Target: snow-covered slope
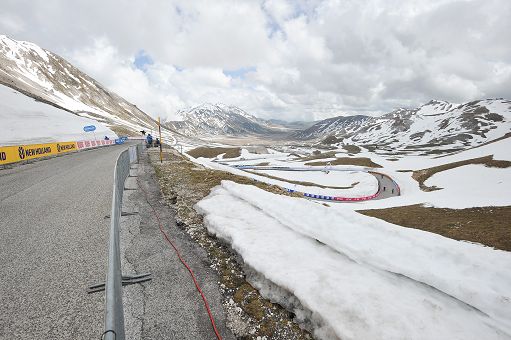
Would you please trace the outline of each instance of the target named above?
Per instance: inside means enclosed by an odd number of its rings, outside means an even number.
[[[10,88],[0,85],[0,120],[2,128],[2,132],[0,135],[0,145],[4,146],[7,145],[30,144],[93,139],[96,137],[102,140],[106,135],[111,139],[117,138],[116,134],[103,124],[88,118],[82,117],[44,103],[38,102],[31,98]],[[85,125],[96,125],[95,135],[91,132],[87,133],[82,130]]]
[[[350,211],[348,207],[339,205],[336,209],[306,200],[269,193],[252,186],[224,181],[194,207],[205,216],[204,222],[209,232],[226,241],[243,258],[251,283],[265,296],[284,305],[297,315],[297,319],[308,318],[317,339],[509,339],[511,328],[510,292],[511,275],[507,269],[511,259],[511,254],[475,244],[457,241],[434,234],[410,228],[404,228]]]
[[[15,89],[38,100],[77,114],[81,116],[91,118],[117,129],[122,128],[134,131],[142,129],[148,129],[155,126],[155,121],[135,106],[116,94],[109,91],[96,81],[79,70],[61,57],[32,43],[14,40],[0,34],[0,83]]]
[[[332,118],[318,123],[309,129],[293,135],[302,139],[323,138],[333,135],[347,143],[368,147],[377,151],[402,152],[436,152],[460,150],[479,145],[502,136],[511,131],[511,101],[502,99],[486,99],[458,105],[442,101],[432,101],[415,109],[406,109],[402,108],[378,117],[359,119],[355,119],[353,123],[343,117]]]
[[[284,131],[286,129],[279,129],[265,121],[249,114],[237,107],[220,104],[211,104],[207,103],[187,110],[182,110],[177,113],[181,120],[179,121],[170,121],[164,124],[168,127],[188,136],[216,136],[221,135],[234,136],[251,135],[256,134],[261,135],[272,134]]]
[[[352,133],[360,128],[370,117],[361,115],[356,115],[354,116],[339,116],[323,120],[304,130],[292,134],[292,138],[303,139],[310,139],[334,134],[335,135],[346,135]]]
[[[499,99],[488,99],[459,105],[455,105],[445,102],[432,101],[414,110],[400,109],[385,115],[370,120],[349,139],[358,144],[376,144],[380,147],[384,146],[390,149],[438,149],[442,150],[457,149],[463,149],[467,147],[475,146],[500,137],[511,131],[511,101]]]

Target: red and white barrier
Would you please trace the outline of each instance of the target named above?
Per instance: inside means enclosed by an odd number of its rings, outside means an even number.
[[[314,194],[306,193],[299,192],[292,189],[283,188],[289,192],[297,192],[302,194],[306,197],[325,200],[342,201],[363,201],[375,199],[380,193],[381,188],[379,186],[377,192],[373,194],[368,196],[356,197],[348,197],[330,196]],[[400,188],[398,184],[389,176],[385,174],[378,172],[370,171],[368,172],[376,176],[377,175],[384,176],[388,178],[395,184],[397,191],[397,195],[400,195]]]
[[[77,144],[78,149],[84,149],[97,147],[101,146],[105,146],[115,144],[115,141],[113,140],[86,140],[84,141],[78,141]]]

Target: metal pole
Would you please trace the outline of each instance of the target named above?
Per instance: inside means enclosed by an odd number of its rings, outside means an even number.
[[[159,144],[160,150],[160,163],[162,163],[162,143],[161,130],[160,117],[158,117],[158,126],[159,134],[160,146]]]

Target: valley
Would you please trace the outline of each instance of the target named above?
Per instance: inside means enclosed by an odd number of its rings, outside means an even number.
[[[132,138],[139,146],[140,164],[132,164],[128,172],[140,171],[166,219],[148,219],[151,203],[140,194],[130,207],[145,206],[147,215],[120,232],[131,240],[124,246],[123,261],[127,262],[135,248],[146,265],[152,262],[145,254],[156,248],[145,238],[147,231],[155,234],[151,242],[161,242],[158,228],[166,237],[175,231],[191,254],[203,254],[194,258],[201,272],[208,273],[208,283],[220,292],[217,303],[230,339],[264,339],[508,339],[511,333],[510,261],[511,175],[511,101],[501,98],[473,100],[458,104],[436,99],[415,107],[398,107],[387,113],[374,112],[366,115],[339,111],[337,115],[323,120],[286,122],[275,113],[275,118],[263,119],[237,106],[220,103],[204,103],[178,110],[161,122],[161,150],[146,142],[147,133],[159,138],[157,119],[108,89],[58,55],[33,44],[0,36],[0,118],[6,131],[0,135],[1,146],[95,139],[83,127],[93,125],[101,139]],[[129,306],[150,297],[139,289],[140,296],[126,295]],[[159,281],[176,275],[161,266]],[[158,264],[174,263],[175,255],[168,256]],[[143,188],[136,178],[128,191]],[[136,332],[144,333],[139,316]],[[5,168],[16,173],[16,165]],[[169,306],[176,301],[162,301]]]

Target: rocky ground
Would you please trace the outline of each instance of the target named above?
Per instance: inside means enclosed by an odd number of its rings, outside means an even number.
[[[226,245],[208,233],[203,223],[202,218],[193,208],[196,203],[209,194],[210,190],[224,180],[229,180],[244,184],[255,185],[263,189],[280,194],[288,194],[279,188],[221,171],[207,169],[191,162],[180,154],[170,149],[164,149],[163,163],[159,163],[159,156],[156,149],[149,152],[151,161],[155,168],[161,189],[166,202],[176,211],[176,217],[177,225],[188,233],[192,239],[207,251],[212,267],[218,272],[220,279],[220,287],[224,298],[223,303],[227,317],[227,325],[238,339],[312,339],[310,333],[299,326],[295,321],[295,314],[262,297],[259,293],[250,283],[250,277],[248,269],[244,268],[242,259]]]

